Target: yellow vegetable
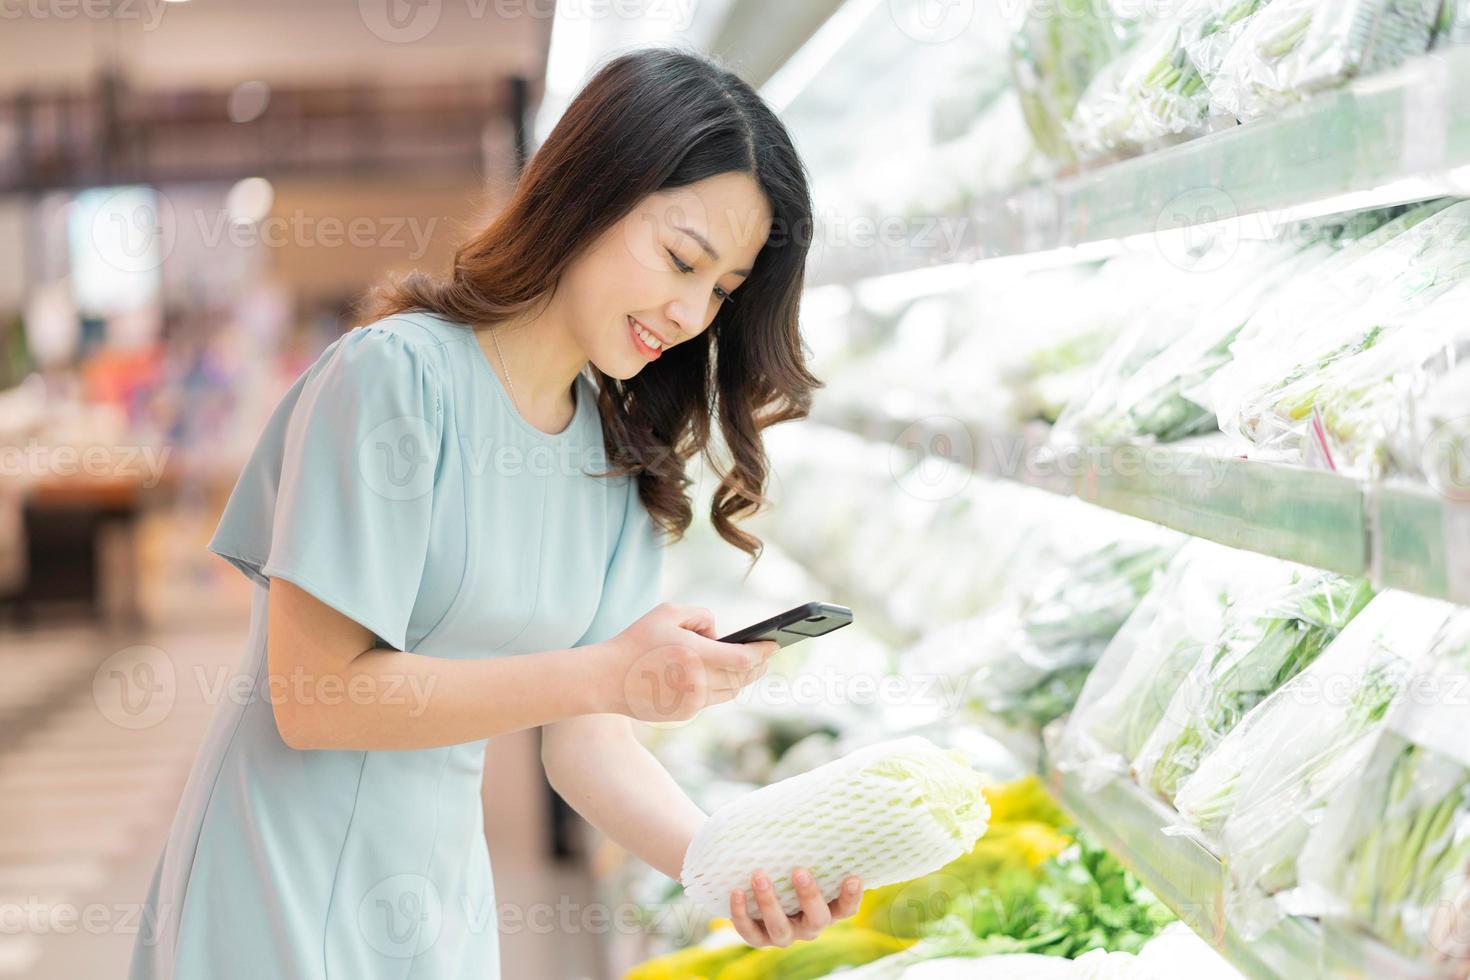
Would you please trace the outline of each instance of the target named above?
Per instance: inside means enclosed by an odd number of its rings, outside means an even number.
[[[715,947],[692,946],[639,964],[625,974],[624,980],[714,980],[724,968],[756,951],[742,941],[730,945]]]
[[[1059,828],[1067,822],[1064,814],[1044,788],[1040,780],[1033,775],[1009,782],[985,787],[983,793],[990,807],[992,828],[997,823],[1033,821]]]
[[[908,948],[915,940],[897,938],[853,925],[850,920],[843,920],[828,927],[814,940],[797,942],[787,948],[763,947],[734,962],[718,973],[716,980],[813,980],[824,977],[841,967],[862,965]]]

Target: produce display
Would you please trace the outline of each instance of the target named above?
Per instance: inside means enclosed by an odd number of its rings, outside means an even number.
[[[643,963],[626,975],[626,980],[661,980],[674,977],[761,978],[923,976],[918,967],[943,961],[957,968],[962,960],[971,968],[1034,965],[1043,958],[1069,965],[1063,976],[1078,977],[1106,956],[1115,965],[1132,965],[1136,953],[1144,966],[1167,957],[1167,946],[1180,944],[1177,934],[1160,936],[1175,917],[1111,856],[1071,826],[1034,777],[984,787],[981,800],[990,812],[989,828],[968,851],[926,875],[866,891],[859,913],[828,928],[816,939],[787,947],[752,950],[736,938],[725,920],[716,918],[711,934],[690,947]],[[1208,950],[1190,946],[1187,956],[1208,966],[1215,957]],[[1234,976],[1221,965],[1215,965],[1221,978]],[[1152,954],[1150,943],[1168,939]],[[1142,972],[1123,976],[1152,977]]]
[[[903,243],[892,276],[883,255],[844,246],[803,316],[824,385],[809,420],[770,434],[774,503],[752,529],[858,615],[850,636],[783,655],[786,678],[816,669],[895,685],[889,698],[791,711],[747,704],[648,741],[712,817],[686,856],[682,885],[645,874],[634,883],[640,904],[711,916],[686,935],[662,928],[629,979],[1236,978],[1216,951],[1285,976],[1470,977],[1470,610],[1428,595],[1465,597],[1470,459],[1470,206],[1455,155],[1464,135],[1444,79],[1459,76],[1470,6],[1460,0],[1189,0],[1149,5],[1112,0],[977,6],[949,44],[910,0],[869,7],[848,58],[790,118],[817,132],[854,131],[860,105],[887,137],[859,155],[830,134],[817,155],[823,211],[959,232],[947,245]],[[786,874],[811,866],[827,896],[848,871],[869,884],[858,914],[787,948],[749,949],[725,919],[729,893],[765,867],[788,913],[798,908]],[[1122,213],[1157,216],[1158,227],[1104,240]],[[1269,188],[1245,145],[1267,166],[1301,165]],[[1212,539],[1186,537],[1106,510],[1145,515]],[[873,83],[874,65],[908,81],[907,93]],[[1364,79],[1416,58],[1420,63],[1380,86]],[[1198,200],[1182,200],[1180,176],[1197,176]],[[904,700],[927,683],[944,698]],[[1163,196],[1135,177],[1158,175]]]
[[[1454,607],[1441,602],[1395,591],[1378,594],[1311,666],[1256,706],[1199,766],[1175,797],[1183,832],[1198,833],[1228,856],[1237,920],[1248,933],[1258,932],[1280,917],[1275,904],[1263,899],[1296,884],[1296,861],[1311,827],[1321,820],[1333,792],[1362,771],[1392,705],[1400,698],[1411,670]]]
[[[1470,969],[1470,940],[1466,901],[1470,893],[1470,747],[1465,738],[1466,689],[1470,689],[1470,614],[1461,609],[1446,622],[1410,682],[1420,693],[1414,702],[1400,700],[1386,721],[1387,735],[1378,742],[1362,771],[1344,785],[1327,805],[1322,822],[1312,829],[1298,861],[1298,887],[1283,901],[1298,912],[1346,919],[1362,925],[1408,956],[1426,953],[1434,962],[1460,962],[1462,975]]]
[[[1216,81],[1223,59],[1234,39],[1268,0],[1201,0],[1179,4],[1151,27],[1129,52],[1110,63],[1094,78],[1077,106],[1067,129],[1071,145],[1087,160],[1120,153],[1144,151],[1200,135],[1206,130],[1210,114],[1210,85]]]
[[[1368,240],[1383,242],[1375,247],[1349,249],[1341,262],[1302,282],[1295,292],[1253,318],[1232,346],[1232,362],[1211,381],[1212,396],[1222,430],[1245,438],[1262,454],[1300,460],[1313,427],[1310,419],[1332,409],[1317,402],[1324,388],[1333,388],[1333,372],[1354,388],[1384,377],[1380,374],[1352,381],[1352,370],[1374,364],[1373,350],[1407,332],[1410,343],[1427,336],[1429,344],[1455,341],[1454,314],[1466,294],[1460,287],[1470,273],[1470,202],[1435,202],[1413,210],[1382,227]],[[1352,436],[1342,416],[1336,423],[1340,438]],[[1346,414],[1349,399],[1339,387],[1335,392]]]
[[[1221,61],[1220,70],[1210,84],[1213,102],[1222,110],[1244,121],[1275,113],[1319,91],[1340,84],[1353,76],[1384,70],[1428,49],[1438,18],[1441,0],[1273,0],[1244,29]]]
[[[974,619],[939,628],[902,656],[905,669],[916,672],[939,671],[966,678],[968,704],[1014,725],[1036,729],[1070,711],[1091,669],[1159,572],[1181,545],[1183,540],[1167,534],[1149,533],[1142,527],[1102,546],[1061,560],[1034,583],[1009,589],[994,610]]]
[[[1077,772],[1092,787],[1127,774],[1151,736],[1173,705],[1175,694],[1185,679],[1231,629],[1232,610],[1270,596],[1309,595],[1321,582],[1321,577],[1283,562],[1196,539],[1180,550],[1114,637],[1088,679],[1065,728],[1056,756],[1061,769]]]
[[[981,790],[981,778],[957,755],[944,752],[919,736],[912,736],[868,746],[838,760],[762,788],[713,812],[687,850],[681,877],[685,891],[716,914],[728,908],[731,889],[744,888],[752,918],[761,916],[748,880],[757,869],[768,869],[777,899],[789,916],[801,908],[788,868],[808,867],[827,902],[837,898],[844,877],[855,874],[872,887],[915,878],[968,851],[985,829],[989,814]]]
[[[1219,744],[1254,706],[1312,664],[1373,596],[1368,582],[1304,569],[1289,587],[1274,594],[1244,601],[1228,610],[1221,637],[1208,648],[1178,686],[1160,721],[1141,749],[1132,766],[1140,782],[1171,801],[1182,782],[1194,773],[1203,758]]]

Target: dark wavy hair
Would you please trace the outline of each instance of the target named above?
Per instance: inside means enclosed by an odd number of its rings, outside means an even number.
[[[711,523],[725,540],[758,560],[763,543],[735,525],[767,503],[768,462],[760,436],[764,427],[808,416],[812,390],[824,386],[808,369],[798,327],[798,312],[814,220],[807,173],[783,124],[747,82],[704,55],[674,48],[647,48],[612,59],[591,78],[532,157],[507,204],[490,225],[457,249],[449,277],[437,280],[417,271],[372,292],[364,304],[366,321],[421,308],[467,325],[490,324],[520,312],[553,292],[563,271],[587,245],[633,210],[647,195],[729,172],[749,173],[761,188],[773,213],[771,231],[734,303],[722,303],[708,329],[670,349],[626,382],[591,367],[599,389],[598,405],[610,469],[599,476],[637,475],[640,498],[654,520],[675,540],[681,539],[692,518],[686,463],[701,452],[720,478],[711,503]],[[711,450],[713,418],[730,459],[723,468]]]

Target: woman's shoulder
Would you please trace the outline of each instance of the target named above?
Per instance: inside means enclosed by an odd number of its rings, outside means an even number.
[[[459,323],[427,310],[416,309],[391,314],[358,326],[343,336],[349,337],[357,333],[366,343],[377,337],[391,336],[412,347],[442,348],[448,345],[463,343],[471,334],[468,325]]]

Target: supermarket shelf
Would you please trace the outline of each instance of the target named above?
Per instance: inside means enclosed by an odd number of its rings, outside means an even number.
[[[1207,220],[1271,213],[1406,181],[1430,180],[1470,163],[1470,101],[1461,96],[1470,89],[1470,45],[1426,54],[1397,69],[1321,94],[1279,116],[1236,127],[1067,178],[983,198],[956,214],[938,216],[944,224],[964,229],[955,248],[921,245],[830,248],[819,256],[808,276],[812,285],[846,282],[943,263],[1037,252],[1155,232]],[[1402,201],[1448,192],[1407,188]],[[1347,202],[1341,211],[1366,205]]]
[[[1047,426],[1037,424],[1015,432],[989,432],[950,416],[934,415],[914,421],[876,416],[822,415],[813,419],[910,452],[938,454],[990,477],[1014,480],[1235,547],[1349,575],[1367,576],[1380,585],[1470,605],[1470,500],[1456,500],[1408,480],[1371,484],[1325,470],[1218,455],[1189,445],[1094,447],[1057,452],[1047,446]]]
[[[1394,481],[1366,489],[1371,519],[1375,581],[1382,585],[1470,604],[1470,500],[1445,496],[1424,485]]]
[[[1429,965],[1412,962],[1367,935],[1342,925],[1326,926],[1313,919],[1289,916],[1259,938],[1248,940],[1239,935],[1225,914],[1226,868],[1211,851],[1189,838],[1165,836],[1160,829],[1173,821],[1173,812],[1132,783],[1117,780],[1096,791],[1084,790],[1074,778],[1048,765],[1043,773],[1049,789],[1061,805],[1185,922],[1244,974],[1257,980],[1313,976],[1392,980],[1437,980],[1443,975]]]

